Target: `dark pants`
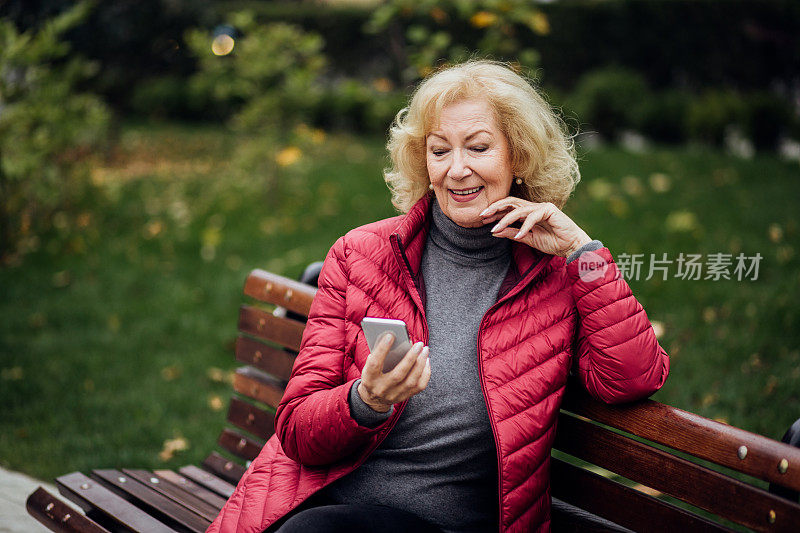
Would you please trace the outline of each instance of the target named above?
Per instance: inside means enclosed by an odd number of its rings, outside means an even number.
[[[278,529],[276,533],[307,533],[311,532],[326,533],[369,533],[373,532],[388,533],[441,533],[440,529],[410,513],[389,507],[376,505],[335,504],[316,506],[301,511],[293,515]]]

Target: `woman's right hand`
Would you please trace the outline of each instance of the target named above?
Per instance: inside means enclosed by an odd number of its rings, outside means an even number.
[[[431,371],[429,359],[429,348],[421,342],[414,344],[399,363],[390,371],[386,373],[382,372],[384,361],[394,341],[394,336],[390,333],[383,336],[373,352],[369,355],[365,364],[357,391],[362,400],[374,410],[380,412],[388,412],[393,404],[404,401],[425,389],[430,379]]]

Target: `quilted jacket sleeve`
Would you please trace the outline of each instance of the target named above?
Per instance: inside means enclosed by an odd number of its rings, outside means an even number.
[[[299,353],[294,364],[291,377],[276,413],[276,433],[286,455],[297,462],[307,465],[321,465],[335,462],[364,446],[384,425],[368,428],[359,425],[351,416],[348,399],[350,390],[356,379],[344,382],[344,355],[347,341],[345,328],[347,273],[344,238],[340,238],[332,247],[326,258],[318,282],[319,289],[310,310]]]
[[[607,403],[622,403],[647,397],[659,389],[665,382],[669,371],[669,357],[658,342],[651,324],[642,306],[633,295],[626,281],[622,278],[609,250],[605,247],[586,253],[566,265],[579,320],[575,350],[577,373],[582,383],[593,396]]]

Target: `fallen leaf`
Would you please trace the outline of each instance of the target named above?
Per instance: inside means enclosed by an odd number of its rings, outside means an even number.
[[[166,381],[172,381],[176,379],[182,374],[181,368],[175,365],[171,365],[161,369],[161,374],[162,378]]]
[[[783,229],[778,223],[774,223],[769,226],[768,231],[768,235],[771,241],[775,243],[780,242],[783,236]]]
[[[182,437],[177,437],[175,438],[166,440],[160,453],[159,452],[159,457],[162,461],[166,461],[172,458],[177,452],[184,451],[189,448],[188,441]]]
[[[766,385],[764,389],[764,395],[771,395],[775,390],[778,384],[778,378],[772,374],[768,379]]]
[[[59,288],[63,288],[69,285],[71,281],[70,275],[68,271],[59,271],[52,276],[52,283],[54,287]]]
[[[673,232],[689,232],[699,227],[698,219],[694,213],[686,210],[680,210],[678,211],[674,211],[668,214],[665,223],[667,230]]]
[[[223,370],[219,368],[215,367],[211,367],[207,369],[206,375],[209,379],[215,382],[223,382],[225,378]]]
[[[208,403],[209,407],[214,411],[219,411],[223,409],[224,405],[222,399],[217,395],[213,395],[209,398]]]
[[[161,233],[163,229],[163,223],[159,220],[155,220],[147,224],[145,228],[146,238],[150,239],[155,237]]]
[[[668,175],[661,173],[653,173],[649,178],[649,182],[651,187],[655,192],[662,193],[668,191],[671,187],[671,179]]]
[[[629,175],[622,178],[621,183],[622,188],[625,193],[631,196],[640,196],[644,191],[644,189],[639,178],[633,175]]]
[[[714,393],[709,393],[704,396],[701,402],[701,406],[705,408],[706,407],[708,407],[712,405],[716,402],[718,398],[718,394]]]
[[[587,188],[589,195],[596,200],[603,200],[609,197],[612,191],[612,187],[608,182],[601,178],[597,178],[588,183]]]

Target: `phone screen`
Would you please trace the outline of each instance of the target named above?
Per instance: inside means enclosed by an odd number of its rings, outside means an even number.
[[[373,351],[385,333],[393,333],[395,340],[386,357],[383,368],[384,373],[392,370],[403,358],[410,349],[412,345],[410,341],[405,323],[401,320],[372,317],[365,317],[360,323],[370,350]]]

